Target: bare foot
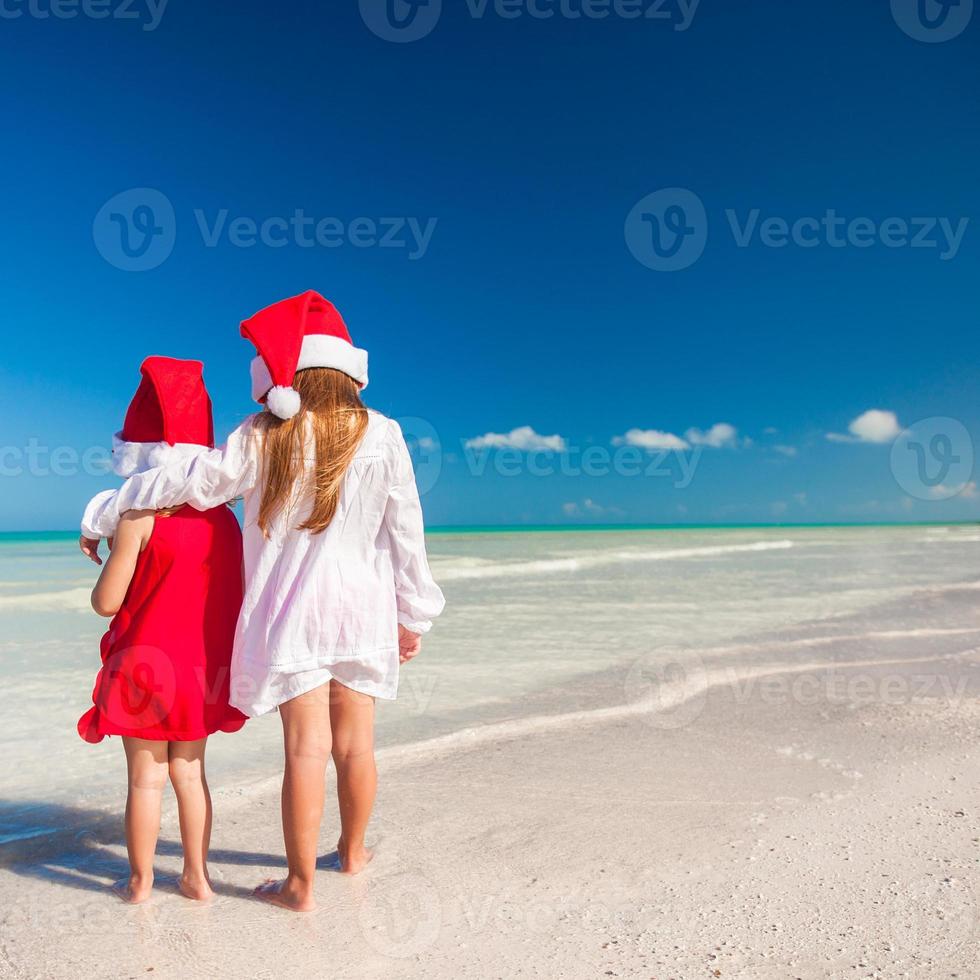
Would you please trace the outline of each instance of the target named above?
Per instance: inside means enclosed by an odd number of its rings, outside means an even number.
[[[133,875],[128,878],[119,880],[113,884],[112,889],[123,901],[129,904],[139,904],[145,902],[150,896],[152,892],[153,878],[143,878],[139,876]]]
[[[196,901],[208,901],[215,896],[209,880],[206,876],[183,873],[178,880],[179,891],[187,898]]]
[[[256,897],[269,903],[288,910],[298,912],[310,911],[316,908],[312,888],[307,889],[296,885],[288,878],[278,881],[270,879],[255,889],[254,893]]]
[[[337,843],[337,852],[339,863],[339,872],[355,876],[363,870],[373,858],[373,851],[367,848],[363,844],[358,847],[348,847],[342,838]]]

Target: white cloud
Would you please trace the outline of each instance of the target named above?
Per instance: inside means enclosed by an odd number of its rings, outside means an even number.
[[[433,450],[437,447],[437,442],[431,437],[427,436],[423,436],[418,439],[418,444],[421,449],[428,451]]]
[[[894,412],[880,409],[871,409],[856,417],[848,426],[849,434],[827,433],[826,439],[835,442],[842,442],[887,443],[891,442],[901,433],[902,429]]]
[[[558,434],[547,436],[538,434],[531,426],[520,426],[505,434],[491,432],[470,439],[465,442],[465,447],[474,449],[489,448],[510,448],[526,451],[544,451],[563,452],[566,448],[566,440]]]
[[[958,486],[949,486],[944,484],[940,484],[930,489],[930,495],[942,499],[947,499],[955,497],[961,497],[967,499],[972,499],[978,497],[978,489],[975,481],[970,481]]]
[[[648,450],[685,450],[690,448],[689,443],[675,434],[654,429],[644,430],[634,428],[629,430],[622,436],[618,436],[613,439],[613,444],[634,446]]]
[[[586,498],[581,503],[575,502],[567,502],[562,505],[563,512],[568,516],[580,516],[584,514],[594,515],[593,516],[605,514],[623,516],[624,512],[620,508],[603,506],[597,503],[590,498]]]
[[[693,445],[700,445],[715,448],[734,448],[738,442],[737,428],[727,423],[720,422],[713,425],[706,432],[696,428],[689,428],[685,434],[688,441]]]
[[[720,422],[713,425],[706,431],[693,427],[687,430],[683,438],[673,433],[661,430],[633,428],[612,440],[614,445],[626,445],[638,447],[651,451],[662,450],[684,451],[696,446],[715,448],[730,448],[752,446],[749,438],[739,439],[737,428],[727,423]]]
[[[786,445],[778,444],[771,447],[777,452],[788,457],[794,457],[798,455],[798,451],[796,447],[791,445]]]

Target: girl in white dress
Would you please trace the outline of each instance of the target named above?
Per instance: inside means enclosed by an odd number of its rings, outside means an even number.
[[[364,407],[358,391],[367,384],[367,352],[354,347],[339,312],[319,294],[311,291],[267,307],[242,324],[242,332],[259,350],[252,366],[253,395],[267,409],[245,420],[230,436],[225,447],[188,458],[179,454],[89,502],[82,524],[82,550],[97,560],[98,538],[112,536],[120,516],[128,510],[161,509],[187,503],[203,511],[240,496],[244,498],[245,597],[237,628],[231,671],[230,702],[251,717],[279,708],[286,742],[282,813],[288,872],[285,880],[259,886],[258,896],[295,911],[314,908],[313,888],[326,765],[332,753],[336,767],[341,826],[337,860],[343,873],[358,873],[372,857],[363,841],[377,788],[373,744],[374,699],[396,697],[399,666],[419,653],[422,636],[445,605],[442,593],[432,578],[425,554],[422,514],[409,452],[397,423]]]

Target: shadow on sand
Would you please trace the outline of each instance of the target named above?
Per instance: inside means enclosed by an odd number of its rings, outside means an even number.
[[[44,802],[0,800],[0,867],[13,873],[88,891],[103,891],[130,873],[125,854],[125,839],[122,813]],[[281,869],[286,867],[283,854],[252,852],[212,847],[209,854],[209,863]],[[158,841],[157,854],[163,856],[181,856],[181,845],[179,841],[162,838]],[[223,883],[216,886],[217,892],[251,897],[251,890]],[[322,856],[317,862],[319,868],[328,869],[336,867],[336,852]]]

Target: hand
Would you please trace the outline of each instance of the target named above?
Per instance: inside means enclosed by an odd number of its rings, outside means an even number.
[[[399,652],[399,659],[400,663],[405,663],[417,656],[421,652],[422,639],[421,635],[413,632],[399,623],[398,630]]]
[[[102,565],[102,560],[98,553],[98,551],[101,539],[95,539],[89,538],[84,535],[80,535],[79,540],[79,547],[83,554],[98,565]]]

